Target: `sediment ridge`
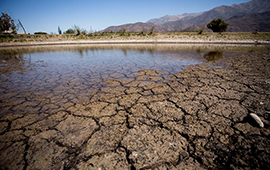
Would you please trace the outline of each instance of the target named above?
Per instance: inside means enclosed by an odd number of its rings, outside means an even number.
[[[150,39],[146,40],[84,40],[64,41],[56,41],[34,42],[14,43],[0,43],[0,48],[7,47],[31,46],[54,45],[85,45],[90,44],[88,45],[94,44],[92,45],[99,44],[225,44],[246,45],[269,45],[270,41],[264,41],[244,40],[227,41],[221,40],[203,40],[183,39],[178,39],[180,40],[174,39],[167,39],[153,40]]]

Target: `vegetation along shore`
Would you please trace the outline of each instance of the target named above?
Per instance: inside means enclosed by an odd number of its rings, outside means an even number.
[[[199,43],[203,44],[205,43],[212,44],[210,43],[225,44],[270,44],[270,33],[234,33],[224,33],[220,34],[216,33],[206,33],[198,34],[198,32],[181,32],[159,33],[152,33],[154,34],[145,33],[141,34],[141,33],[130,32],[122,34],[121,32],[115,33],[112,32],[108,33],[102,32],[104,33],[94,33],[82,35],[70,34],[46,34],[24,35],[0,35],[0,47],[9,46],[32,45],[39,45],[46,44],[44,45],[53,44],[87,44],[110,43],[115,44],[120,43]]]

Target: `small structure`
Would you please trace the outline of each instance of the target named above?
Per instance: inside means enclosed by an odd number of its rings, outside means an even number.
[[[16,32],[12,30],[5,30],[1,33],[4,34],[16,34]]]
[[[21,32],[16,34],[21,35],[25,35],[26,34],[30,35],[30,33],[26,33],[28,32],[24,33]]]

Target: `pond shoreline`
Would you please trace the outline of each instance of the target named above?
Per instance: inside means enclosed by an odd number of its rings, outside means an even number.
[[[168,39],[157,40],[151,39],[153,40],[85,40],[79,41],[81,40],[69,41],[54,41],[34,42],[14,43],[0,43],[0,48],[10,47],[31,46],[55,45],[85,45],[90,44],[88,45],[94,44],[92,45],[99,44],[149,44],[220,44],[224,45],[222,44],[249,45],[270,45],[270,41],[263,41],[245,40],[233,41],[213,40],[203,40],[183,39],[178,39],[174,40]]]

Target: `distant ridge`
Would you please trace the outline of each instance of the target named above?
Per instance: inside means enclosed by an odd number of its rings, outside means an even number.
[[[106,32],[118,32],[123,29],[126,29],[126,31],[133,32],[138,32],[143,30],[147,31],[151,29],[153,26],[158,27],[155,24],[151,23],[146,23],[138,22],[136,23],[126,24],[119,26],[113,26],[109,27],[104,30]]]
[[[105,29],[102,31],[108,32],[112,31],[117,32],[124,28],[128,31],[133,32],[139,32],[143,30],[146,31],[150,30],[154,25],[155,29],[154,32],[160,32],[181,31],[186,30],[197,29],[203,27],[207,28],[205,25],[214,19],[220,18],[224,20],[228,20],[229,26],[227,31],[232,32],[242,32],[249,31],[254,28],[266,31],[270,21],[266,15],[269,10],[270,12],[270,0],[253,0],[246,3],[238,4],[240,5],[235,4],[228,6],[223,5],[204,12],[198,13],[187,13],[180,15],[166,15],[162,17],[148,20],[146,23],[142,23],[142,22],[126,24],[118,26],[112,26]],[[245,28],[251,25],[253,25],[249,28]],[[251,15],[245,15],[249,13]]]
[[[230,26],[228,28],[228,32],[252,32],[256,29],[260,32],[270,32],[270,11],[262,13],[241,14],[237,15],[233,17],[226,21]],[[239,24],[240,23],[242,24]]]
[[[228,32],[253,32],[256,30],[255,29],[259,32],[270,32],[270,11],[262,13],[257,13],[241,14],[234,16],[231,18],[227,20],[224,21],[229,24],[227,31]],[[182,31],[192,31],[199,30],[203,28],[206,32],[211,32],[211,30],[207,29],[206,25],[202,25],[198,26],[192,26],[185,29]]]

